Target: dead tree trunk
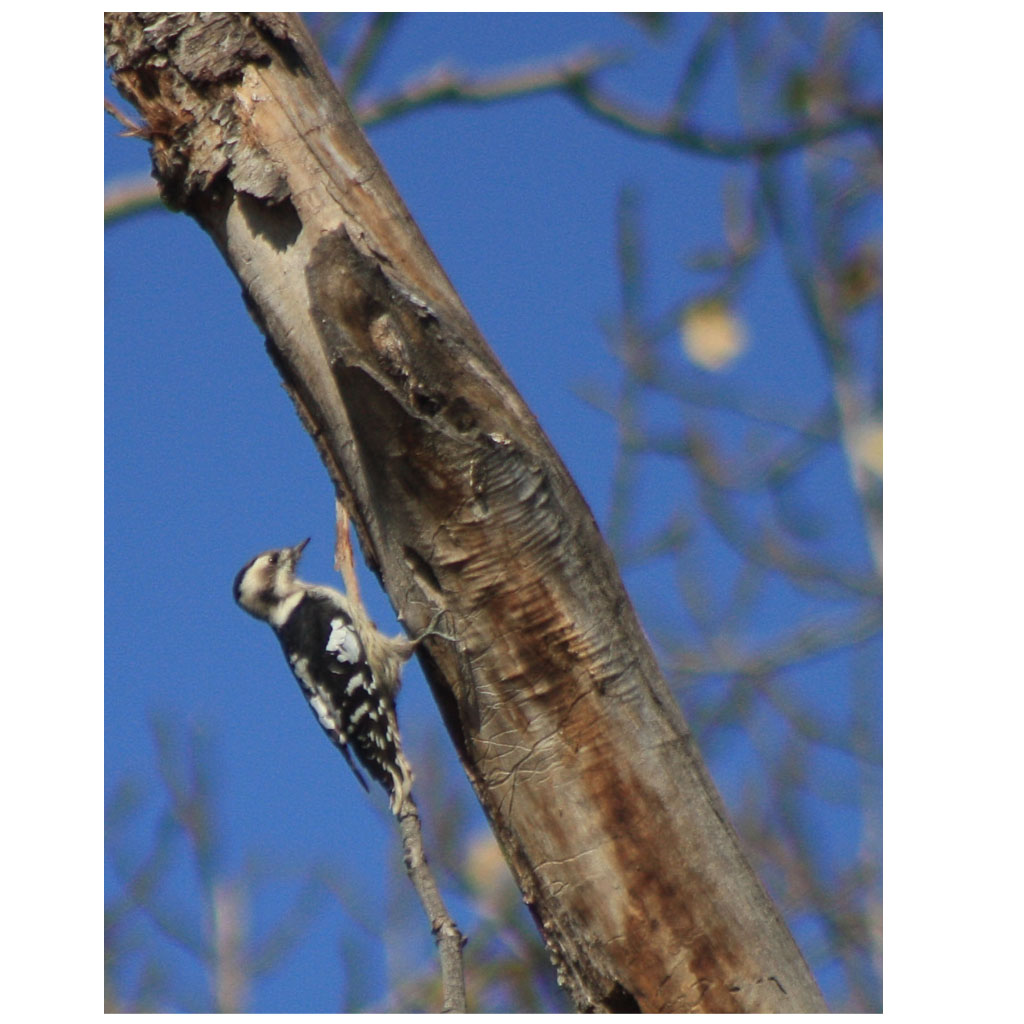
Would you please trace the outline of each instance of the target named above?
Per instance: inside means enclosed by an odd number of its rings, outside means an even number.
[[[554,450],[480,335],[327,74],[313,43],[295,14],[128,14],[106,17],[106,55],[118,87],[144,116],[157,178],[167,203],[192,215],[216,242],[237,277],[271,354],[358,530],[363,550],[409,629],[421,629],[440,608],[459,643],[433,637],[424,647],[425,670],[453,741],[556,964],[579,1010],[674,1012],[824,1011],[824,1002],[790,934],[746,861],[676,703],[670,695],[590,511]]]

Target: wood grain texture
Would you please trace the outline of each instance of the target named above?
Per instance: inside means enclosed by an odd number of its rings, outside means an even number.
[[[240,282],[248,305],[358,532],[363,550],[409,629],[419,630],[442,608],[457,643],[433,637],[424,644],[424,668],[455,745],[565,984],[579,1010],[667,1012],[817,1012],[826,1009],[799,951],[747,862],[656,662],[590,511],[557,455],[473,323],[333,85],[300,20],[294,15],[108,14],[107,55],[117,85],[149,124],[156,178],[168,203],[191,214],[217,243]]]

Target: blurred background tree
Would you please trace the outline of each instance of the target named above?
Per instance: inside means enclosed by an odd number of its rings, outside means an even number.
[[[367,127],[461,104],[497,104],[543,93],[567,97],[584,117],[640,147],[669,147],[685,176],[696,162],[719,179],[720,234],[711,242],[677,238],[677,267],[653,266],[648,211],[658,198],[622,182],[615,225],[619,294],[594,299],[615,372],[579,370],[575,392],[613,421],[617,447],[607,453],[612,491],[601,525],[749,855],[791,926],[834,1011],[876,1011],[881,1009],[881,132],[881,15],[638,14],[621,17],[622,46],[613,52],[587,42],[544,63],[467,74],[439,64],[407,70],[401,89],[372,95],[365,86],[410,16],[324,14],[308,21],[337,80]],[[195,726],[161,719],[152,729],[162,791],[118,781],[108,809],[107,1009],[245,1011],[261,978],[289,970],[318,915],[343,914],[352,923],[341,948],[341,1010],[427,1009],[438,1001],[434,964],[408,936],[423,931],[398,858],[386,912],[347,878],[344,864],[268,864],[265,855],[232,870],[220,851],[226,810],[217,803],[216,739]],[[414,759],[430,852],[469,927],[467,982],[471,1008],[480,1012],[566,1010],[543,949],[494,844],[454,782],[439,728],[435,747]],[[654,52],[676,54],[675,85],[667,96],[630,95],[607,84],[615,68],[642,64]],[[157,203],[151,182],[132,179],[108,189],[108,224]],[[387,996],[361,983],[356,946],[378,945],[388,973]],[[804,327],[796,340],[778,345],[771,328],[779,309],[796,306]],[[163,967],[170,947],[194,966],[191,981]],[[782,268],[788,293],[764,291],[764,268]],[[722,82],[731,90],[731,119],[720,120]],[[132,827],[145,817],[151,839],[140,846]],[[669,301],[651,279],[676,281]],[[186,912],[186,889],[201,912]]]

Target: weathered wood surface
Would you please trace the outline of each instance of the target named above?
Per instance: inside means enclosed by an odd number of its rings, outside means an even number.
[[[477,330],[335,88],[298,17],[292,14],[108,14],[105,46],[115,82],[148,123],[156,175],[167,202],[190,213],[215,240],[241,283],[248,305],[355,524],[365,553],[409,629],[421,629],[441,607],[458,644],[435,638],[425,644],[424,666],[449,731],[552,955],[560,979],[582,1011],[817,1012],[826,1006],[792,938],[743,856],[676,703],[669,692],[591,513],[554,450]]]

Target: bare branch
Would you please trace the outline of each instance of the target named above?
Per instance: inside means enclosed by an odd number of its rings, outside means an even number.
[[[139,137],[147,137],[146,130],[132,120],[125,114],[111,101],[105,98],[104,101],[104,107],[107,113],[120,123],[126,130],[125,135]]]
[[[463,938],[446,908],[424,852],[419,812],[411,796],[406,796],[404,806],[398,813],[398,821],[403,843],[407,872],[427,915],[440,954],[444,1007],[444,1012],[466,1012],[465,982],[462,959]],[[349,596],[361,604],[351,542],[348,514],[342,502],[336,498],[336,533],[335,566],[342,576]]]
[[[394,95],[376,100],[359,100],[353,112],[362,124],[369,125],[385,120],[392,120],[421,108],[443,102],[477,104],[486,104],[537,93],[565,90],[581,77],[585,77],[620,60],[617,55],[597,54],[587,50],[576,55],[558,59],[548,64],[541,64],[484,78],[476,78],[450,67],[439,66]]]
[[[882,535],[881,504],[878,498],[876,484],[859,453],[856,442],[872,414],[855,379],[852,348],[823,292],[823,284],[806,261],[795,238],[795,229],[784,207],[779,169],[766,161],[760,168],[759,178],[763,199],[781,243],[793,279],[796,284],[830,376],[832,394],[853,484],[858,495],[876,570],[882,574]]]
[[[466,997],[462,953],[464,942],[462,935],[446,908],[424,853],[420,820],[418,810],[412,798],[408,796],[398,818],[405,854],[407,873],[419,897],[430,924],[440,954],[444,1003],[444,1012],[466,1013]]]
[[[363,26],[363,30],[348,54],[337,78],[340,90],[344,96],[351,97],[369,74],[402,15],[398,13],[375,13],[369,15]]]
[[[784,669],[832,654],[851,645],[863,642],[877,635],[882,623],[881,607],[871,604],[842,619],[825,620],[800,626],[768,647],[755,651],[736,650],[734,644],[724,637],[717,638],[714,653],[710,656],[687,651],[673,655],[670,661],[671,670],[684,676],[705,675],[743,677],[757,680],[772,677]]]
[[[645,113],[609,96],[598,88],[590,75],[581,75],[566,84],[567,92],[583,109],[620,129],[649,140],[663,143],[706,156],[729,160],[741,160],[777,156],[831,139],[853,133],[881,129],[882,113],[880,107],[865,107],[825,124],[804,124],[779,132],[755,132],[739,135],[729,135],[689,125],[673,110],[660,114]]]
[[[149,175],[136,177],[115,181],[106,187],[104,197],[104,220],[107,225],[148,209],[164,209],[156,183]]]
[[[305,878],[290,905],[281,915],[281,919],[272,926],[265,936],[251,944],[248,954],[249,973],[253,981],[271,973],[305,936],[308,926],[316,914],[327,887],[312,873]]]
[[[108,852],[108,862],[124,891],[123,898],[108,908],[107,930],[117,929],[131,912],[140,912],[159,933],[173,944],[201,962],[205,960],[209,952],[197,932],[189,927],[188,923],[160,905],[157,896],[157,890],[169,871],[173,842],[180,837],[179,826],[170,814],[163,814],[157,824],[150,850],[133,870],[128,867],[115,847]]]

